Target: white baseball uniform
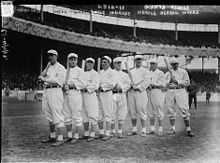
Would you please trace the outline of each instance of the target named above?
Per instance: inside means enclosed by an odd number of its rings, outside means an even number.
[[[155,118],[156,115],[159,119],[163,119],[164,117],[164,106],[165,98],[163,93],[161,89],[161,88],[165,87],[165,77],[163,72],[158,69],[157,69],[154,71],[151,70],[149,71],[151,83],[152,84],[156,86],[152,86],[150,90],[149,88],[147,91],[149,100],[148,98],[147,110],[148,116],[150,118]]]
[[[128,103],[128,111],[131,118],[132,119],[137,119],[138,114],[139,114],[141,119],[146,120],[147,118],[147,110],[146,110],[148,99],[146,91],[146,88],[149,86],[150,82],[149,74],[149,70],[143,67],[139,67],[141,68],[135,68],[131,70],[131,74],[135,85],[132,89],[129,90],[127,95],[128,95],[127,99]]]
[[[98,119],[98,114],[99,108],[97,96],[95,91],[98,89],[100,83],[99,74],[93,69],[89,71],[85,71],[83,75],[83,79],[85,82],[86,87],[87,91],[82,92],[83,104],[83,122],[91,122],[92,124],[97,123]]]
[[[42,108],[44,111],[49,122],[51,122],[55,124],[57,124],[61,127],[64,126],[64,116],[62,110],[63,112],[63,94],[62,87],[65,80],[65,69],[63,65],[62,65],[58,62],[54,63],[56,64],[50,66],[48,69],[46,76],[46,81],[50,82],[57,83],[57,87],[56,84],[49,84],[46,82],[44,82],[46,89],[44,89],[43,93],[42,104]],[[46,71],[45,69],[44,72]]]
[[[170,117],[176,116],[177,112],[176,111],[175,105],[179,108],[184,119],[185,118],[189,118],[190,114],[189,112],[188,97],[185,87],[189,85],[190,83],[189,77],[187,72],[184,69],[178,68],[176,71],[172,69],[171,70],[173,75],[176,79],[178,82],[178,84],[182,84],[184,86],[177,86],[174,84],[168,87],[168,90],[166,94],[165,101],[165,105],[167,109],[168,115]],[[165,75],[165,79],[166,83],[169,83],[171,78],[170,72],[167,72]]]
[[[114,105],[113,103],[114,114],[113,123],[117,118],[118,120],[123,122],[126,117],[127,113],[127,102],[126,93],[130,87],[130,79],[128,75],[124,72],[120,70],[121,71],[114,70],[115,72],[116,83],[122,88],[122,92],[113,91],[113,97]]]
[[[113,118],[113,95],[111,90],[113,89],[116,83],[115,74],[113,70],[110,67],[106,70],[101,70],[100,73],[100,86],[103,90],[105,92],[99,92],[101,106],[100,104],[99,115],[99,116],[98,120],[101,121],[106,120],[104,121],[112,122]]]
[[[81,113],[82,109],[82,97],[80,89],[83,89],[85,86],[85,84],[82,78],[84,73],[83,69],[82,69],[77,66],[73,67],[75,68],[70,68],[69,77],[68,81],[67,79],[67,84],[70,83],[71,83],[75,84],[76,88],[69,88],[69,91],[68,89],[66,94],[64,91],[64,107],[63,112],[65,116],[65,123],[68,124],[72,124],[72,120],[76,126],[78,126],[82,125],[82,117]]]

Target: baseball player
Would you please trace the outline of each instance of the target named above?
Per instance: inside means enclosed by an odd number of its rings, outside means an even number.
[[[85,132],[84,133],[84,137],[88,139],[88,141],[93,141],[95,138],[95,132],[99,130],[98,127],[97,120],[98,122],[98,114],[99,108],[97,96],[95,91],[97,91],[100,83],[99,74],[93,69],[94,67],[95,60],[92,58],[87,58],[86,61],[86,70],[83,76],[83,80],[85,80],[85,84],[86,86],[85,88],[81,90],[82,94],[83,102],[83,116],[84,128]],[[89,121],[91,124],[91,134],[89,131]]]
[[[100,133],[99,138],[100,138],[105,141],[110,139],[110,135],[111,125],[113,118],[113,97],[112,90],[115,86],[116,82],[115,75],[114,71],[111,69],[110,65],[112,61],[110,57],[106,56],[105,56],[101,58],[101,63],[103,70],[100,71],[100,83],[99,90],[98,88],[99,93],[98,97],[100,102],[99,117],[98,126],[99,124]],[[106,132],[104,136],[104,133],[104,121],[106,121]]]
[[[135,58],[135,68],[131,70],[131,78],[132,76],[131,88],[128,92],[127,96],[128,106],[128,112],[131,118],[132,126],[133,126],[132,131],[132,133],[129,133],[128,136],[135,135],[137,134],[137,116],[139,115],[141,120],[142,132],[142,137],[146,137],[146,130],[147,110],[146,110],[148,99],[146,90],[149,85],[150,85],[149,70],[143,67],[142,64],[142,56],[140,55],[136,55]]]
[[[165,87],[165,77],[163,72],[158,69],[157,64],[158,66],[158,61],[155,59],[151,59],[150,62],[150,72],[149,70],[150,78],[150,86],[147,90],[148,96],[149,100],[148,98],[147,110],[148,116],[150,120],[150,130],[149,134],[155,134],[155,119],[156,115],[158,118],[158,122],[159,126],[158,135],[161,136],[162,136],[163,132],[163,128],[162,125],[164,117],[164,105],[165,99],[163,93],[161,89]]]
[[[52,146],[59,146],[63,144],[64,143],[63,138],[64,117],[63,112],[62,114],[63,104],[63,94],[62,87],[64,83],[65,79],[65,70],[64,66],[60,64],[57,60],[58,56],[58,52],[55,50],[49,50],[47,53],[49,57],[49,61],[47,66],[45,70],[43,71],[39,77],[40,80],[44,82],[44,88],[42,102],[42,108],[44,111],[48,121],[49,121],[50,133],[49,139],[43,140],[42,143],[48,143],[53,142]],[[55,126],[57,126],[58,133],[58,137],[56,141],[56,137]]]
[[[127,102],[126,93],[130,87],[130,79],[128,75],[129,74],[127,74],[121,70],[122,57],[118,57],[114,59],[113,60],[115,74],[116,82],[115,88],[114,86],[113,91],[113,99],[114,103],[113,107],[114,111],[114,118],[111,127],[113,135],[114,134],[116,133],[115,128],[115,123],[117,119],[118,121],[118,138],[123,138],[122,129],[127,113]]]
[[[82,97],[81,92],[80,90],[84,88],[85,84],[82,78],[82,76],[84,72],[82,69],[77,66],[78,60],[78,55],[74,53],[70,53],[67,58],[69,65],[69,73],[66,75],[70,76],[65,80],[67,80],[65,84],[64,85],[64,105],[63,112],[65,116],[65,122],[67,130],[67,138],[66,142],[70,142],[73,144],[79,141],[79,133],[83,130],[82,121],[82,117],[81,113],[82,109]],[[76,131],[74,135],[74,139],[72,136],[72,121],[76,127]]]
[[[183,118],[186,126],[187,132],[188,137],[193,137],[194,135],[191,130],[190,125],[190,117],[188,101],[188,96],[186,91],[186,87],[189,86],[190,82],[188,74],[185,70],[178,67],[179,66],[179,62],[177,58],[173,58],[170,63],[171,63],[172,69],[165,74],[165,80],[168,90],[166,94],[165,101],[165,105],[167,109],[169,118],[170,118],[171,128],[171,132],[168,133],[171,134],[175,134],[175,119],[176,113],[177,115],[175,104],[180,110]]]

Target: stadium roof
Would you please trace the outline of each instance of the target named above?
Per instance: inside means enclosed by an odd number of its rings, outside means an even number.
[[[180,23],[199,24],[219,24],[220,22],[220,6],[216,6],[212,5],[213,6],[199,5],[65,5],[65,7],[82,10],[87,11],[88,11],[92,8],[94,12],[106,15],[107,16],[111,16],[125,18],[129,18],[133,19],[134,17],[139,20],[155,21],[166,22],[176,22]]]

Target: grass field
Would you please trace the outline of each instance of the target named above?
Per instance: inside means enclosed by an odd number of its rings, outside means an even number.
[[[186,134],[183,121],[179,114],[177,117],[177,135],[171,136],[166,133],[169,129],[170,126],[167,118],[165,119],[164,130],[164,136],[160,137],[156,135],[149,135],[144,139],[139,135],[131,137],[126,137],[122,139],[113,138],[105,142],[98,140],[91,142],[82,141],[74,145],[70,144],[65,144],[59,147],[53,147],[49,144],[42,144],[41,140],[47,137],[49,133],[46,119],[41,109],[41,102],[19,102],[15,99],[11,98],[2,98],[2,155],[1,162],[49,162],[53,161],[58,162],[126,162],[214,162],[218,163],[220,159],[220,103],[218,102],[207,104],[200,102],[197,110],[193,109],[191,110],[192,128],[196,136],[192,138],[187,137]],[[131,123],[128,116],[127,118],[124,129],[125,134],[129,132],[131,128]],[[138,121],[138,132],[141,133],[140,123]],[[147,124],[149,130],[149,121]]]

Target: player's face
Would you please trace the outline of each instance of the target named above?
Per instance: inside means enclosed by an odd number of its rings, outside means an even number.
[[[74,57],[70,57],[72,58],[69,58],[69,66],[71,67],[75,67],[77,65],[78,61],[78,59]]]
[[[135,64],[137,68],[141,67],[142,63],[142,59],[136,59],[135,62]]]
[[[48,58],[52,65],[56,63],[57,59],[57,56],[53,54],[48,54]]]
[[[86,70],[89,71],[93,69],[94,67],[94,62],[88,61],[86,63]]]
[[[154,69],[155,71],[157,67],[157,63],[150,63],[150,69],[154,71]]]
[[[114,68],[118,71],[121,70],[121,62],[115,62],[114,64]]]
[[[178,63],[172,63],[171,65],[175,71],[176,70],[178,69]]]
[[[102,64],[102,68],[105,69],[109,68],[110,64],[108,60],[104,59],[102,59],[101,64]]]

